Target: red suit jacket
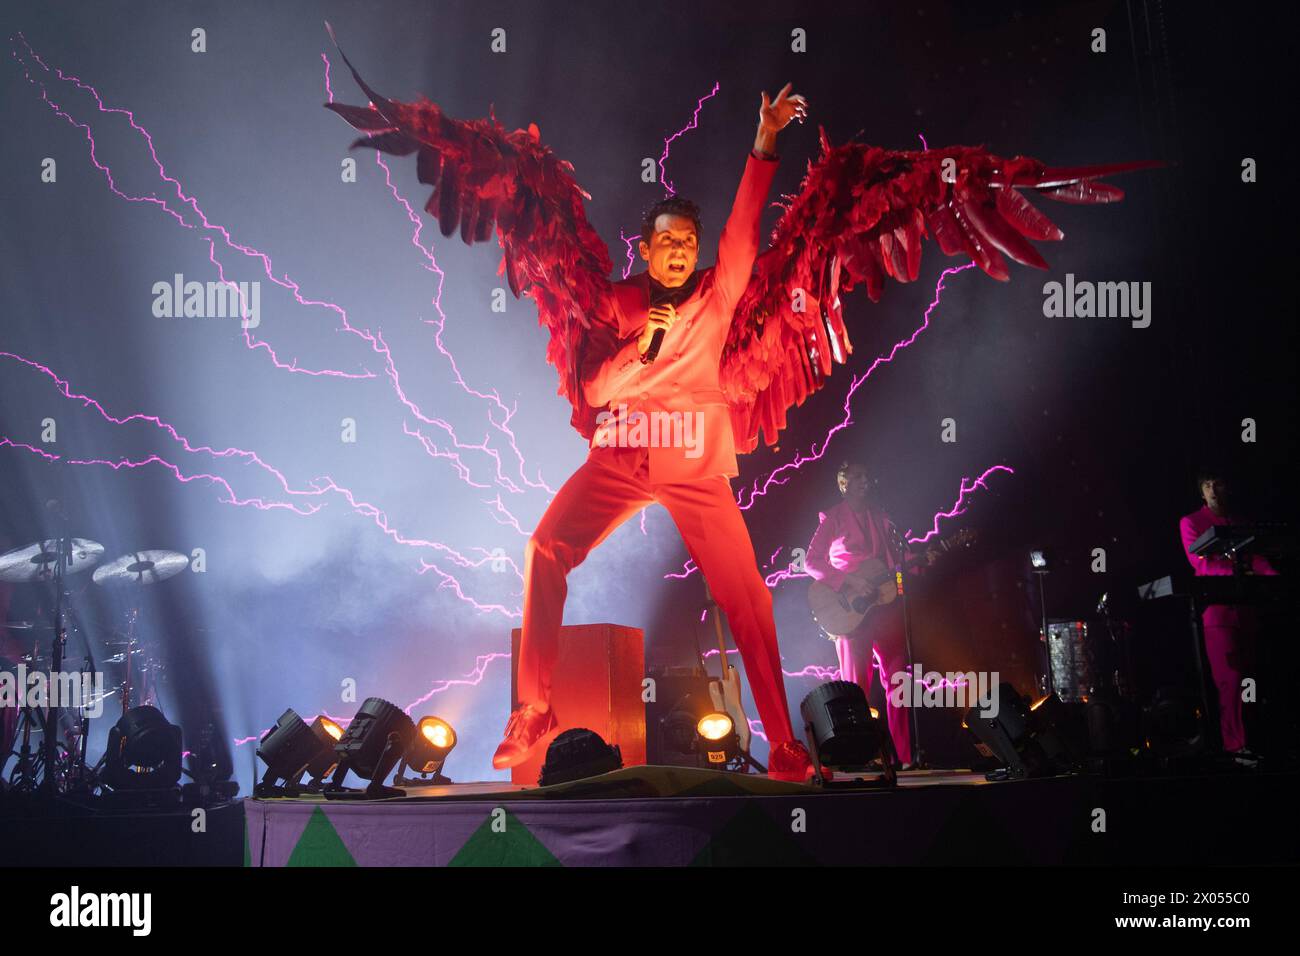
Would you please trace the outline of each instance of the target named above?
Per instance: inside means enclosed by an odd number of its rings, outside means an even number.
[[[720,360],[737,302],[747,287],[758,251],[760,218],[778,163],[776,158],[763,158],[751,151],[729,216],[720,236],[716,265],[700,272],[695,292],[676,308],[680,319],[665,335],[656,362],[642,365],[636,341],[649,316],[649,273],[643,272],[614,284],[614,311],[618,326],[616,337],[593,343],[582,365],[582,382],[588,404],[607,411],[590,442],[593,456],[603,448],[620,443],[619,426],[636,412],[657,413],[661,423],[674,413],[692,420],[689,429],[679,433],[694,441],[665,446],[648,443],[649,482],[672,483],[739,474],[729,409],[719,383]]]

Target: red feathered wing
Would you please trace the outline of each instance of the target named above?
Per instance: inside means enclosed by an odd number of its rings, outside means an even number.
[[[571,176],[573,167],[541,143],[536,125],[509,132],[494,118],[456,121],[427,99],[409,105],[383,98],[365,83],[340,48],[339,52],[371,104],[366,108],[330,103],[325,105],[366,135],[351,144],[401,156],[417,153],[418,180],[434,188],[424,210],[437,219],[444,237],[458,231],[465,244],[487,241],[495,231],[504,254],[499,268],[516,298],[526,294],[536,302],[540,321],[550,333],[546,359],[560,372],[559,392],[573,404],[572,424],[587,438],[591,437],[597,411],[586,403],[578,376],[581,345],[587,332],[597,325],[613,329],[610,274],[612,267],[607,248],[586,218],[582,199],[590,199]]]
[[[979,147],[958,146],[921,151],[892,151],[856,143],[833,147],[821,131],[821,158],[810,165],[799,192],[789,203],[773,233],[771,246],[756,261],[754,274],[735,311],[721,365],[721,385],[730,405],[737,452],[752,452],[761,436],[771,446],[786,423],[786,413],[822,386],[836,364],[843,364],[852,350],[841,307],[840,295],[863,283],[872,302],[878,301],[887,275],[905,283],[917,279],[923,238],[933,236],[944,255],[967,255],[987,274],[1004,282],[1010,275],[1005,257],[1044,270],[1048,266],[1029,240],[1060,240],[1064,234],[1019,192],[1031,189],[1048,198],[1071,203],[1110,203],[1123,198],[1121,189],[1097,181],[1098,177],[1161,164],[1144,162],[1055,169],[1029,157],[1001,158]]]

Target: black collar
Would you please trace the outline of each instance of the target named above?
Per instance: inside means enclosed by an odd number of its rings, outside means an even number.
[[[650,307],[671,303],[674,307],[678,307],[694,293],[698,284],[699,276],[699,271],[695,270],[689,278],[681,286],[672,288],[664,286],[647,273]]]

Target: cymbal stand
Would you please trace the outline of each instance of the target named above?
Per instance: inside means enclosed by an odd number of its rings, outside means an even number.
[[[62,671],[67,637],[65,619],[65,568],[71,566],[72,556],[72,538],[66,533],[66,529],[60,528],[60,535],[57,540],[57,558],[54,564],[53,582],[55,590],[55,635],[53,641],[51,667],[51,688],[58,687],[58,676]],[[45,724],[44,745],[44,764],[41,791],[47,796],[52,796],[58,791],[58,745],[59,711],[57,691],[49,695]]]
[[[139,606],[133,606],[126,611],[127,623],[127,645],[125,659],[125,676],[122,697],[122,713],[124,716],[131,707],[132,687],[132,672],[134,664],[136,624],[139,616]]]

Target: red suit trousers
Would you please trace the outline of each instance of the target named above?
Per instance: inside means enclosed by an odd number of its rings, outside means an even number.
[[[738,648],[765,733],[773,747],[793,739],[772,608],[772,596],[760,574],[748,531],[725,476],[675,483],[649,483],[646,449],[614,447],[595,449],[553,499],[526,547],[524,613],[517,676],[519,704],[549,703],[552,671],[558,655],[568,573],[625,520],[656,501],[667,509],[729,623]]]

